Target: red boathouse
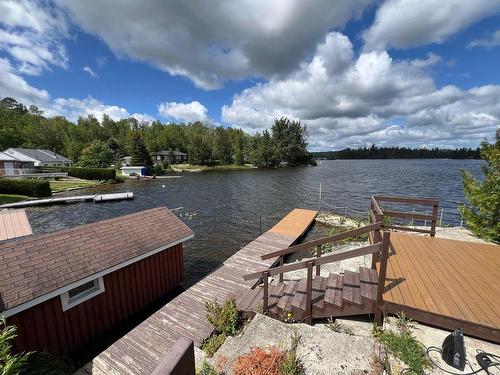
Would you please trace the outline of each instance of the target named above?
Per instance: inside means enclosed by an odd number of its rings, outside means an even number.
[[[118,323],[144,308],[178,286],[183,281],[183,242],[193,237],[193,232],[167,208],[162,207],[46,234],[30,236],[0,242],[0,315],[7,317],[7,324],[17,325],[18,335],[15,344],[15,351],[49,351],[59,353],[68,353],[80,348],[96,337],[104,334]]]

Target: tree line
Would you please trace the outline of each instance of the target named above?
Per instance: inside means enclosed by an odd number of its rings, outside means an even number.
[[[434,148],[429,149],[425,148],[411,148],[395,146],[389,147],[380,147],[373,145],[370,147],[361,147],[356,149],[348,148],[337,151],[315,152],[313,154],[315,158],[332,160],[337,159],[409,159],[432,158],[465,159],[477,159],[481,158],[480,148],[473,149],[469,148],[446,149]]]
[[[313,156],[307,149],[308,128],[299,122],[284,118],[276,119],[270,131],[265,130],[252,135],[240,129],[209,125],[197,122],[187,124],[152,122],[141,122],[134,118],[128,118],[116,121],[104,114],[102,121],[91,115],[79,118],[75,123],[62,116],[46,117],[40,109],[33,105],[28,107],[12,98],[7,97],[0,100],[0,150],[12,147],[41,148],[53,150],[86,167],[107,167],[113,164],[118,166],[121,159],[126,156],[131,156],[134,163],[150,163],[149,154],[163,150],[176,150],[187,153],[191,164],[207,165],[220,164],[253,164],[259,167],[276,167],[284,164],[291,165],[302,165],[315,162]]]

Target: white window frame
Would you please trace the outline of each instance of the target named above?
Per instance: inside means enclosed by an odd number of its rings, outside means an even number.
[[[60,295],[61,302],[63,311],[66,311],[104,292],[105,290],[104,281],[102,276],[93,280],[89,280],[94,282],[95,286],[93,289],[90,289],[72,297],[69,296],[69,292],[70,290]],[[74,287],[73,289],[79,286],[89,282],[89,281],[86,282]]]

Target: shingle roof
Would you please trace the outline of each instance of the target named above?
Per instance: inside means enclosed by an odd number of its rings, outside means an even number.
[[[10,155],[4,152],[1,152],[0,150],[0,161],[17,161],[19,160]]]
[[[37,160],[43,162],[53,162],[55,161],[66,162],[68,163],[73,161],[61,155],[49,150],[43,149],[38,149],[16,148],[12,148],[13,150],[28,156],[29,157]]]
[[[187,239],[194,233],[166,207],[161,207],[136,213],[46,234],[22,238],[0,243],[0,312],[4,311],[68,285],[149,252],[170,244]]]
[[[151,153],[154,155],[171,155],[171,154],[175,156],[188,156],[188,154],[178,151],[163,150],[161,151]]]

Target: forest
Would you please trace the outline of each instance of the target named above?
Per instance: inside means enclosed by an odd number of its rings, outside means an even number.
[[[136,163],[142,163],[149,153],[164,150],[176,150],[189,153],[189,164],[199,165],[252,164],[259,167],[276,167],[285,163],[292,166],[314,163],[314,159],[307,149],[308,128],[299,122],[284,118],[276,119],[270,130],[251,135],[239,129],[212,126],[198,122],[186,124],[151,122],[141,122],[134,118],[128,118],[116,121],[104,114],[102,121],[91,115],[79,118],[75,123],[61,116],[45,117],[40,109],[33,105],[28,107],[12,98],[7,97],[0,100],[0,151],[12,147],[41,148],[53,150],[68,157],[80,166],[89,167],[107,167],[118,164],[124,156],[131,155]]]
[[[479,148],[473,149],[469,148],[447,149],[433,148],[429,149],[425,148],[411,148],[395,146],[389,147],[380,147],[373,145],[370,147],[361,147],[356,149],[348,148],[336,151],[316,152],[312,153],[316,159],[327,159],[331,160],[336,159],[405,159],[436,158],[459,159],[477,159],[481,158],[480,152]]]

